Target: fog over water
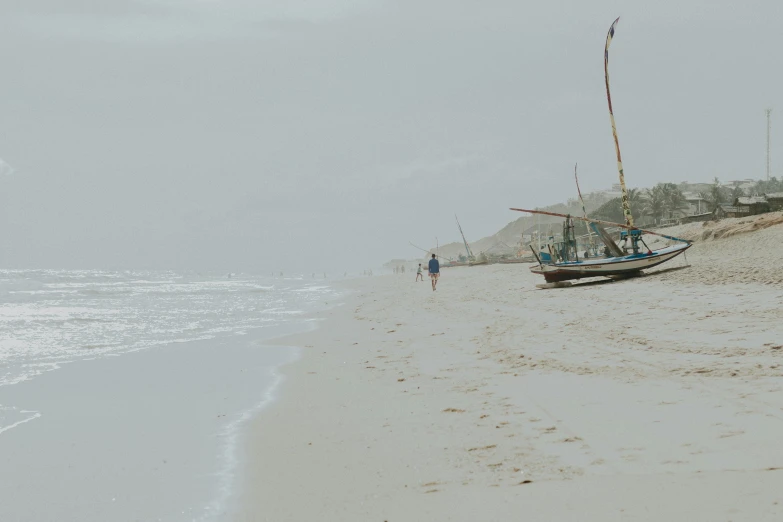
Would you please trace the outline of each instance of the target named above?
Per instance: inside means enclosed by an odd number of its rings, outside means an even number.
[[[441,0],[342,0],[273,2],[262,0],[4,0],[0,8],[0,156],[15,172],[0,176],[0,265],[13,267],[100,268],[186,268],[226,270],[351,271],[377,265],[391,257],[417,255],[407,241],[426,246],[459,238],[452,216],[456,211],[470,240],[492,233],[516,217],[507,207],[555,203],[573,196],[572,167],[578,161],[583,192],[609,187],[617,178],[604,92],[602,55],[606,30],[617,15],[622,16],[611,53],[613,99],[629,186],[649,186],[662,181],[761,178],[765,171],[765,107],[773,106],[773,174],[783,175],[783,113],[783,75],[775,60],[783,44],[783,4],[774,0],[738,2],[724,0],[633,2],[614,0],[545,2]]]

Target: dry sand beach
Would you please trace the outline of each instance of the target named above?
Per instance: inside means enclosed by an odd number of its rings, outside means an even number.
[[[689,269],[662,271],[642,278],[545,291],[534,289],[539,280],[523,264],[445,269],[437,293],[427,283],[413,283],[414,275],[368,278],[347,283],[354,292],[344,305],[325,313],[321,329],[283,340],[304,347],[303,359],[286,368],[280,399],[254,420],[247,446],[246,484],[236,521],[601,521],[783,521],[783,275],[781,269],[783,224],[755,232],[697,243],[688,253]],[[697,223],[692,232],[709,228]]]

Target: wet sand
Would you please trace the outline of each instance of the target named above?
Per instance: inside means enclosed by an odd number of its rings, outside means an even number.
[[[296,352],[284,347],[261,346],[261,340],[305,330],[307,325],[288,324],[252,331],[247,336],[234,336],[172,344],[164,347],[63,364],[61,368],[15,385],[0,387],[0,403],[13,404],[40,414],[35,420],[5,431],[0,438],[0,522],[76,521],[89,522],[161,521],[170,522],[215,521],[234,499],[237,444],[246,420],[273,398],[280,378],[276,368],[294,359]]]
[[[408,275],[368,278],[349,283],[355,292],[343,306],[325,313],[322,328],[284,341],[304,348],[302,359],[286,368],[279,399],[254,420],[247,441],[241,508],[232,521],[507,521],[755,521],[783,519],[783,289],[778,271],[760,264],[779,255],[782,225],[759,232],[695,245],[688,253],[692,268],[666,271],[637,279],[550,290],[534,289],[540,280],[528,271],[529,265],[501,265],[444,269],[437,293]],[[682,265],[682,258],[663,267]]]

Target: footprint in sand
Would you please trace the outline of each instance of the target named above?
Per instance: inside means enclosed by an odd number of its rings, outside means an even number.
[[[434,493],[439,491],[438,489],[434,487],[440,485],[440,483],[436,481],[434,481],[422,485],[422,488],[431,488],[423,492],[426,494],[429,493]]]
[[[477,447],[469,448],[467,451],[469,452],[494,449],[498,446],[494,444],[482,447]]]

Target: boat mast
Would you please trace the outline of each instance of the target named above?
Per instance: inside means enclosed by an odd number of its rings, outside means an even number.
[[[767,139],[766,162],[766,178],[768,182],[770,179],[770,121],[772,109],[768,107],[765,111],[767,120]]]
[[[574,173],[578,194],[581,204],[583,212],[583,217],[587,218],[586,210],[584,202],[579,185],[578,181],[577,170],[577,163],[575,163]],[[593,241],[593,237],[589,226],[585,228],[587,228],[588,234],[588,240],[592,248],[594,246]]]
[[[538,240],[538,249],[539,253],[541,251],[540,230],[540,215],[536,214],[536,232]]]
[[[462,237],[464,245],[465,246],[468,260],[472,260],[475,257],[470,248],[462,230],[456,214],[455,215],[455,219]]]
[[[607,35],[605,47],[605,77],[606,91],[613,137],[616,151],[617,163],[622,196],[622,207],[626,225],[633,227],[633,217],[631,213],[627,191],[624,178],[624,174],[615,121],[613,113],[609,84],[608,61],[608,55],[609,47],[615,32],[615,27],[619,20],[619,16],[612,24]]]

